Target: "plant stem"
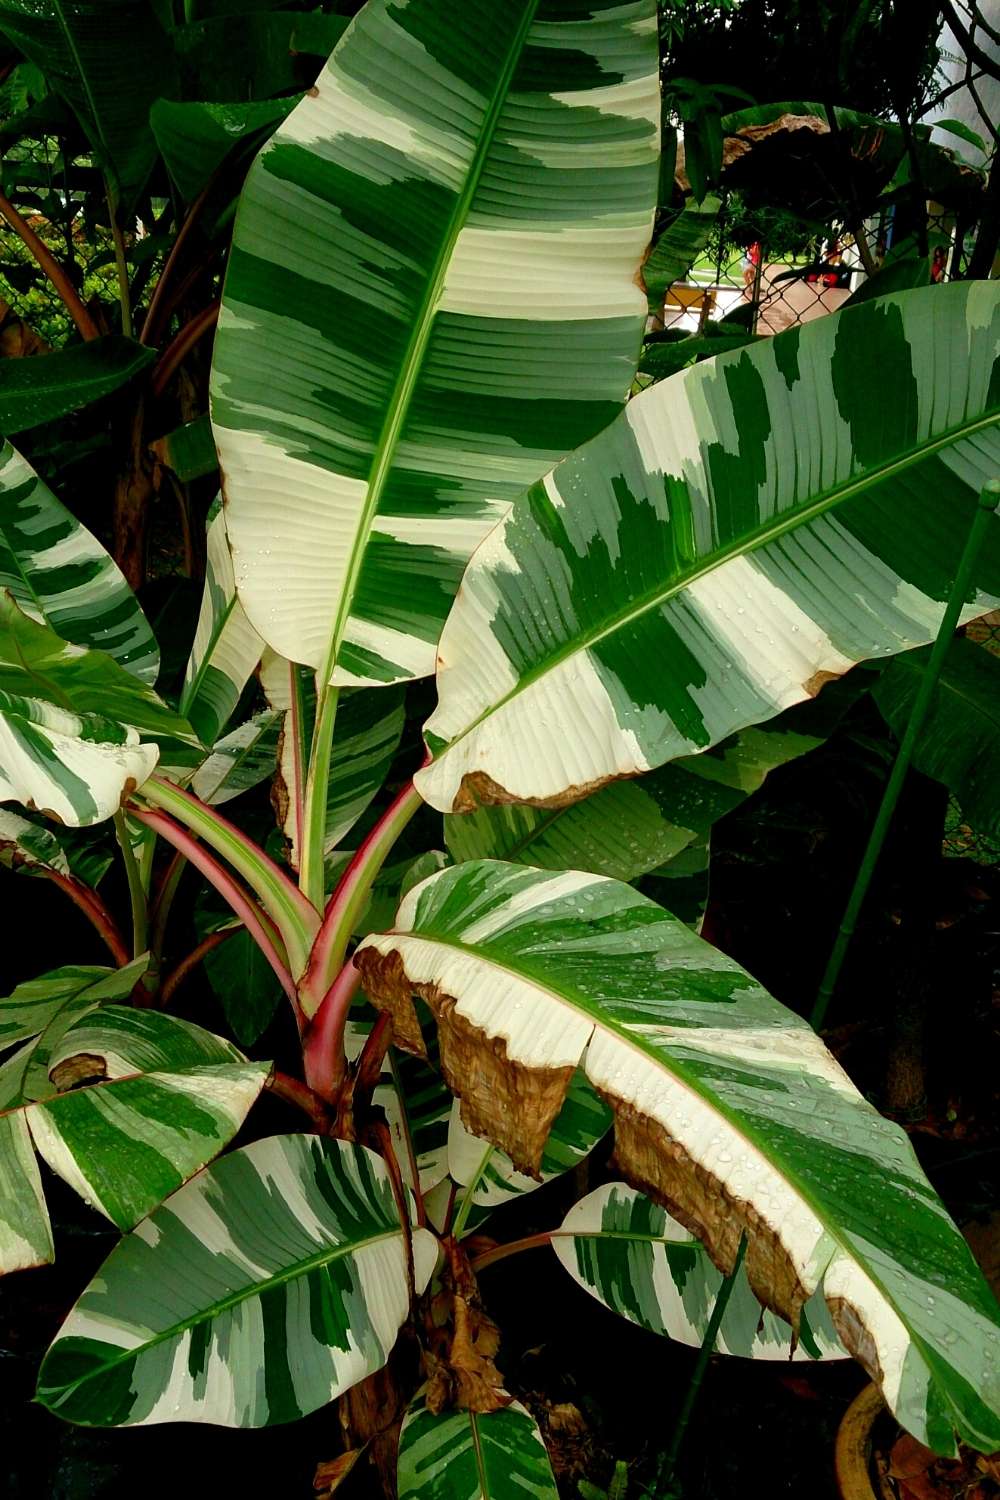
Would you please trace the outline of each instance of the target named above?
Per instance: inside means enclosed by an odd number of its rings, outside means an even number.
[[[159,1000],[160,1008],[166,1008],[171,1002],[176,991],[187,978],[209,953],[240,931],[239,927],[233,926],[209,934],[199,942],[197,946],[180,961],[166,978],[161,989]]]
[[[138,863],[131,845],[124,813],[119,809],[113,819],[117,840],[121,851],[127,878],[130,898],[132,918],[133,956],[137,957],[146,950],[147,922],[146,896]]]
[[[294,982],[262,920],[261,915],[238,883],[188,831],[162,812],[133,810],[132,816],[154,829],[162,837],[185,855],[188,861],[205,876],[220,893],[243,923],[271,966],[293,1006],[297,1021],[301,1024],[301,1016]]]
[[[294,1105],[308,1115],[320,1133],[326,1133],[330,1123],[330,1115],[325,1103],[305,1084],[290,1075],[275,1070],[264,1087],[276,1096]]]
[[[168,919],[177,890],[188,862],[184,855],[175,850],[159,884],[151,909],[150,951],[153,956],[153,961],[158,967],[164,948]]]
[[[133,337],[133,326],[129,279],[124,238],[114,205],[110,187],[106,181],[105,186],[118,280],[119,298],[121,310],[122,332],[126,337]]]
[[[74,878],[55,870],[44,869],[45,878],[58,887],[77,907],[98,933],[114,958],[118,967],[125,967],[131,960],[116,923],[97,893]]]
[[[279,866],[233,824],[191,794],[156,776],[144,782],[139,794],[144,801],[162,809],[191,831],[229,862],[254,892],[276,925],[284,943],[293,977],[301,974],[306,967],[311,945],[320,927],[320,916]]]
[[[546,1231],[501,1245],[482,1253],[471,1261],[471,1267],[477,1275],[480,1271],[505,1259],[525,1251],[550,1245],[553,1239],[558,1237],[558,1231]]]
[[[343,1089],[347,1068],[344,1047],[344,1031],[351,1004],[360,986],[361,975],[352,962],[345,964],[327,993],[305,1031],[303,1041],[303,1058],[305,1078],[310,1087],[324,1099],[334,1103]]]
[[[654,1496],[660,1495],[673,1478],[677,1460],[703,1381],[705,1373],[717,1339],[719,1329],[745,1256],[747,1245],[747,1234],[743,1231],[733,1267],[720,1286],[687,1391],[668,1446],[660,1461],[653,1489]]]
[[[175,277],[182,251],[202,214],[215,180],[214,176],[191,205],[181,225],[156,284],[139,337],[141,343],[148,345],[157,342],[161,324],[168,313],[166,302],[167,289]]]
[[[988,482],[982,489],[935,642],[912,706],[900,746],[819,988],[810,1020],[815,1031],[821,1029],[903,786],[917,741],[926,716],[967,595],[978,556],[985,538],[987,528],[1000,503],[1000,478]]]
[[[183,361],[203,336],[214,328],[219,316],[220,303],[215,301],[196,314],[180,329],[154,364],[151,376],[151,386],[154,396],[160,396]]]
[[[405,827],[422,804],[419,794],[411,781],[401,791],[355,853],[327,907],[300,985],[303,1007],[308,1015],[314,1013],[336,974],[342,967],[351,935],[368,899],[373,884],[388,854]]]
[[[87,341],[98,337],[100,331],[83,303],[64,268],[59,264],[40,238],[9,200],[0,193],[0,214],[21,238],[63,302],[82,338]]]
[[[325,899],[324,851],[327,801],[334,731],[339,697],[339,689],[324,685],[320,690],[306,782],[300,854],[300,888],[314,907],[321,910]]]

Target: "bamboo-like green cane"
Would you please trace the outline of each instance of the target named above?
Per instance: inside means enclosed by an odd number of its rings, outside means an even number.
[[[937,636],[910,712],[903,736],[817,995],[810,1021],[816,1031],[821,1029],[835,988],[897,804],[920,732],[924,724],[941,671],[956,628],[988,526],[1000,503],[1000,479],[992,479],[983,487]]]
[[[748,1235],[743,1231],[732,1270],[721,1283],[680,1413],[675,1424],[670,1443],[659,1462],[653,1494],[661,1500],[668,1500],[673,1491],[671,1486],[680,1449],[699,1395],[709,1360],[714,1350],[718,1333],[746,1252]]]

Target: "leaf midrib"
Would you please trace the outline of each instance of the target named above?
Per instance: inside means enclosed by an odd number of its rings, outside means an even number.
[[[348,572],[343,585],[326,657],[318,677],[322,684],[330,683],[353,604],[353,600],[370,534],[401,436],[436,316],[437,306],[459,235],[463,228],[476,192],[518,62],[537,11],[539,0],[527,0],[521,20],[489,100],[463,187],[458,196],[413,321],[412,330],[388,404],[387,414],[375,451],[364,505],[359,521]]]
[[[440,764],[452,749],[482,724],[535,683],[571,657],[588,650],[653,609],[658,608],[690,586],[738,557],[744,556],[809,523],[827,511],[910,468],[959,441],[1000,423],[1000,410],[991,410],[987,415],[953,427],[913,449],[909,453],[866,471],[863,475],[819,493],[814,499],[799,506],[793,505],[776,518],[748,532],[672,578],[666,586],[658,586],[627,605],[606,622],[570,640],[534,668],[526,671],[504,695],[498,698],[449,741],[430,764]],[[746,348],[718,356],[718,360],[746,356]]]
[[[57,1388],[59,1399],[54,1407],[62,1404],[88,1381],[102,1378],[108,1370],[145,1353],[168,1339],[177,1337],[206,1320],[213,1320],[231,1308],[322,1267],[349,1256],[358,1254],[371,1246],[401,1236],[401,1229],[393,1228],[375,1236],[343,1245],[328,1247],[295,1263],[292,1267],[223,1298],[130,1349],[121,1348],[117,1357],[105,1361],[94,1371],[86,1372],[71,1383]],[[58,1349],[62,1335],[52,1347]],[[268,1355],[265,1344],[264,1359]]]

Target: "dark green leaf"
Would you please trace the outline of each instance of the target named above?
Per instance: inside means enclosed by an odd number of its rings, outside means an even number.
[[[282,989],[260,949],[245,930],[238,930],[205,958],[205,969],[209,982],[221,1005],[231,1030],[241,1045],[250,1047],[267,1028],[282,998]]]
[[[183,483],[217,471],[218,459],[208,413],[186,423],[154,442],[151,446],[161,462],[172,470]]]
[[[914,766],[943,783],[956,795],[965,816],[978,832],[1000,838],[1000,658],[970,640],[958,639],[951,646],[914,752]],[[930,647],[900,655],[887,668],[874,692],[875,700],[897,736],[902,736],[930,654]]]
[[[272,129],[289,113],[301,96],[296,95],[280,99],[238,103],[181,103],[160,99],[155,102],[150,113],[151,128],[170,174],[183,198],[189,202],[195,198],[230,153],[243,142],[253,137],[255,144],[262,144]]]
[[[156,352],[127,337],[112,335],[38,357],[0,362],[0,430],[8,434],[14,434],[79,410],[120,388],[151,363]]]
[[[132,201],[146,181],[157,153],[148,122],[149,108],[154,98],[175,91],[175,71],[168,37],[147,0],[0,0],[0,29],[42,71],[51,90],[66,100],[78,117],[101,164],[126,202]]]

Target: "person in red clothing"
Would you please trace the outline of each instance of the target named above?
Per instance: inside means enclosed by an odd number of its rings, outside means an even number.
[[[743,258],[743,280],[746,288],[751,289],[755,281],[757,269],[761,261],[761,246],[759,242],[755,242],[748,246]]]

